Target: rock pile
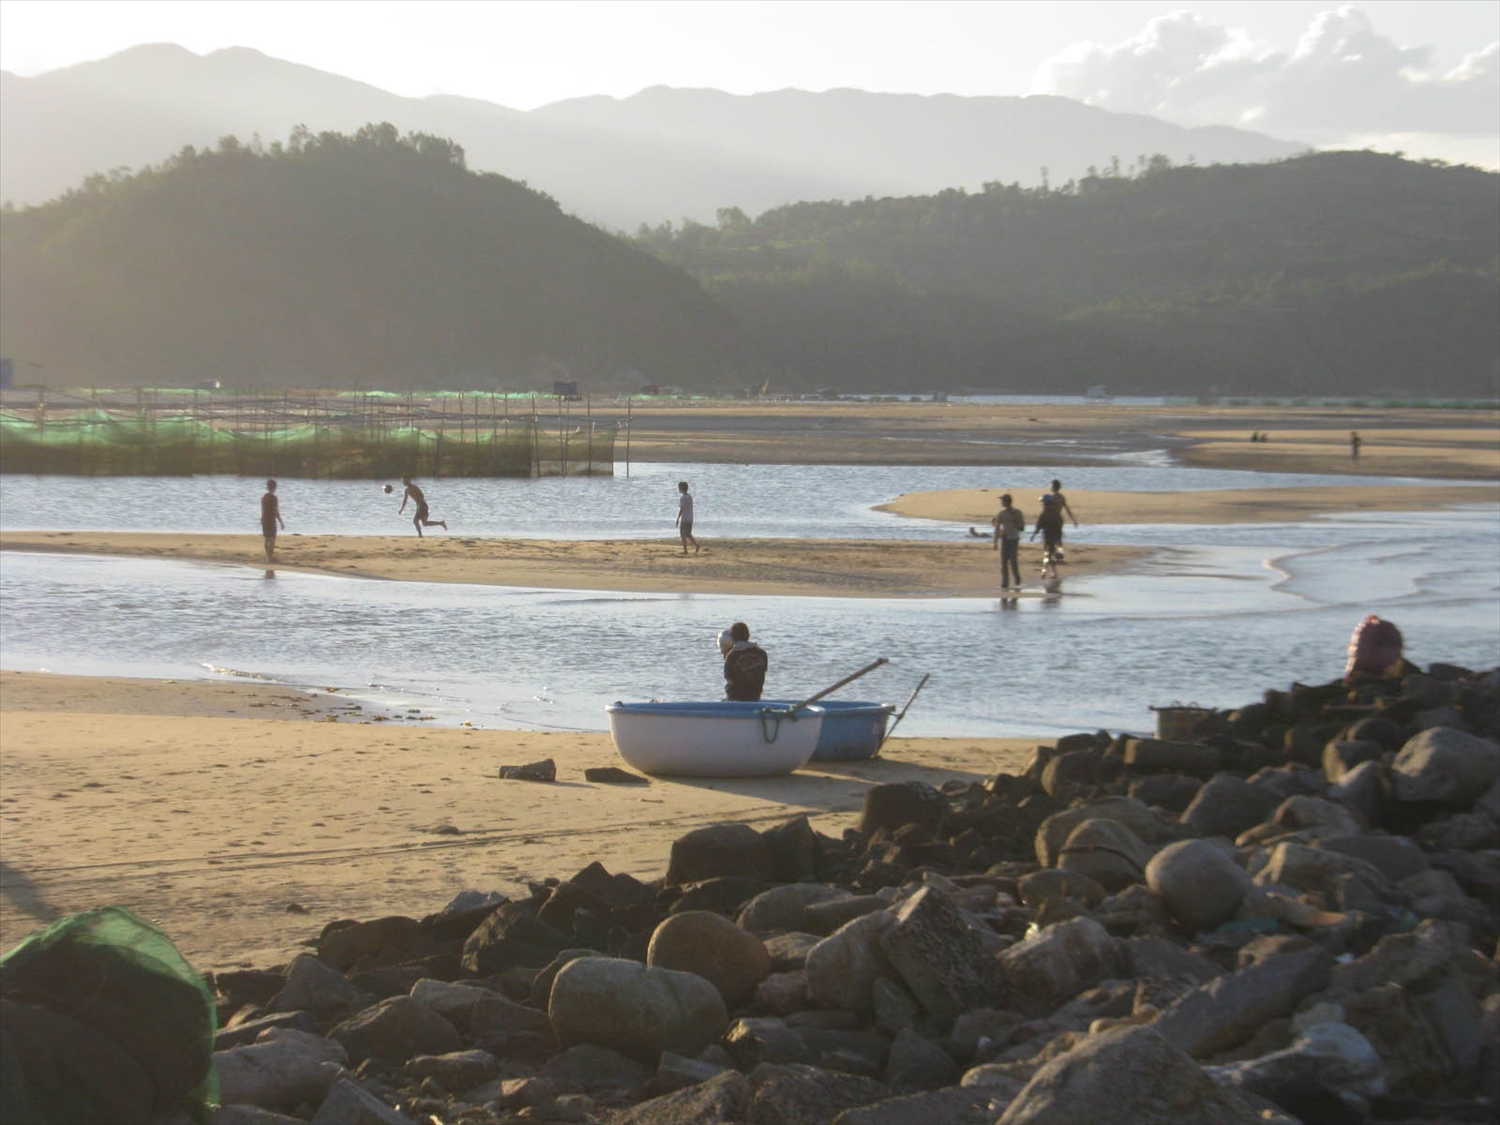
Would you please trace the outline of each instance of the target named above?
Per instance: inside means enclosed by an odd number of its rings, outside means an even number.
[[[1209,713],[1187,741],[1080,733],[1037,748],[1024,772],[973,783],[880,786],[868,791],[859,828],[828,839],[799,817],[765,832],[726,823],[691,832],[673,844],[666,878],[649,883],[593,865],[565,880],[536,885],[525,902],[467,894],[431,917],[331,923],[310,952],[279,969],[219,974],[221,1123],[324,1122],[744,1122],[762,1125],[965,1123],[1493,1121],[1500,1092],[1500,673],[1405,665],[1403,676],[1295,686],[1233,711]]]

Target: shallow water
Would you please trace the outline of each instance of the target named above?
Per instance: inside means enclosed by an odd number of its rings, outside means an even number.
[[[0,664],[7,668],[174,677],[232,674],[309,687],[334,686],[378,709],[419,707],[443,721],[493,726],[604,730],[604,705],[616,699],[719,697],[716,633],[734,619],[745,619],[772,657],[767,696],[804,698],[881,655],[893,661],[837,695],[902,703],[924,673],[933,675],[901,727],[902,734],[983,736],[1152,729],[1150,706],[1184,701],[1229,708],[1258,699],[1266,687],[1336,678],[1353,624],[1372,611],[1399,624],[1414,662],[1450,661],[1476,668],[1500,667],[1500,507],[1488,504],[1453,513],[1361,515],[1300,525],[1084,529],[1098,540],[1168,544],[1142,573],[1067,580],[1057,598],[889,600],[548,591],[352,579],[216,565],[7,552],[0,559]]]
[[[453,535],[560,539],[673,537],[680,479],[689,479],[696,502],[696,532],[703,537],[951,538],[959,526],[938,521],[897,518],[872,507],[907,492],[967,488],[1011,489],[1029,520],[1052,477],[1062,477],[1067,488],[1152,491],[1392,483],[1390,478],[1280,474],[1188,469],[1167,464],[1156,453],[1122,457],[1109,467],[940,467],[636,464],[611,478],[463,479],[422,480],[434,518],[448,521]],[[261,480],[231,477],[96,478],[0,475],[0,527],[4,529],[216,532],[258,533]],[[400,516],[401,485],[387,496],[377,481],[282,480],[278,491],[288,534],[412,534],[410,504]],[[1091,535],[1087,507],[1076,513]]]

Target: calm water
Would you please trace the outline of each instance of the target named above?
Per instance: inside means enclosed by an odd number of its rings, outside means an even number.
[[[1146,543],[1166,547],[1143,573],[1068,580],[1059,598],[900,600],[623,594],[368,581],[234,567],[5,552],[0,558],[0,664],[7,668],[174,677],[234,674],[308,687],[337,686],[376,709],[419,707],[445,721],[487,726],[605,730],[604,705],[616,699],[716,698],[720,687],[714,637],[731,619],[744,618],[773,657],[767,694],[797,697],[819,690],[880,655],[893,661],[839,695],[902,703],[925,672],[933,676],[900,729],[908,734],[989,735],[1151,729],[1150,706],[1182,701],[1229,707],[1252,701],[1267,687],[1340,675],[1350,629],[1367,612],[1389,617],[1402,628],[1411,660],[1500,666],[1500,507],[1490,504],[1445,513],[1359,515],[1291,525],[1085,527],[1068,535],[1087,542]],[[670,535],[678,478],[693,480],[702,535],[954,537],[961,525],[900,520],[869,509],[900,492],[953,487],[1011,487],[1031,501],[1052,472],[1018,469],[654,465],[634,467],[629,480],[439,481],[429,490],[434,512],[474,534],[598,537]],[[0,526],[253,531],[258,484],[237,479],[86,481],[0,478]],[[320,531],[400,532],[394,501],[368,482],[287,482],[282,489],[290,529],[306,518]],[[1284,477],[1127,465],[1108,469],[1068,468],[1062,479],[1077,488],[1232,487],[1293,483]]]

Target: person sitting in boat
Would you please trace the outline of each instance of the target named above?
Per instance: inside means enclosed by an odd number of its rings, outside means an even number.
[[[748,626],[742,622],[735,622],[730,628],[719,634],[718,643],[724,661],[725,695],[727,700],[760,701],[768,663],[767,653],[750,640]]]

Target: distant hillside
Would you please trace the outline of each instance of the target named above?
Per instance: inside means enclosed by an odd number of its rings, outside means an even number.
[[[726,211],[715,225],[662,226],[637,241],[701,279],[802,385],[901,391],[926,388],[1078,393],[1102,383],[1115,392],[1500,395],[1500,174],[1436,166],[1368,153],[1333,153],[1246,167],[1175,167],[1158,157],[1126,174],[1100,173],[1050,192],[989,184],[979,193],[794,205],[757,217]]]
[[[466,171],[461,148],[431,135],[405,135],[386,125],[365,127],[355,136],[301,133],[260,153],[227,137],[214,151],[185,151],[156,169],[131,176],[98,177],[52,204],[0,213],[0,352],[17,360],[17,379],[63,385],[179,384],[214,378],[233,385],[549,389],[554,378],[576,378],[594,389],[651,382],[727,385],[765,377],[733,319],[682,272],[560,211],[552,200],[505,178]]]
[[[794,201],[932,194],[950,187],[977,190],[986,181],[1038,185],[1046,168],[1052,185],[1083,177],[1088,167],[1158,152],[1179,163],[1255,162],[1291,156],[1301,147],[1237,129],[1183,129],[1145,117],[1115,114],[1060,98],[926,97],[839,90],[816,94],[792,90],[743,97],[707,90],[652,88],[627,99],[581,98],[523,113],[485,102],[448,96],[412,99],[240,47],[198,56],[176,46],[157,43],[28,79],[0,72],[0,200],[38,204],[79,185],[87,175],[158,163],[185,146],[210,147],[221,136],[285,138],[295,126],[351,133],[370,121],[389,121],[399,129],[453,138],[465,148],[470,166],[521,180],[557,199],[564,210],[615,230],[634,231],[641,222],[712,221],[719,208],[737,207],[753,214]]]

